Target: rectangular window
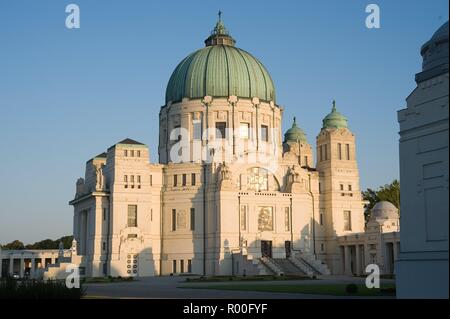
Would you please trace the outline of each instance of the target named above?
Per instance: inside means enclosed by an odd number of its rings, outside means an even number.
[[[141,183],[141,177],[139,174],[137,177],[137,183]]]
[[[348,191],[352,191],[352,186],[350,183],[348,186]]]
[[[324,249],[324,245],[325,244],[321,243],[321,250],[323,253]]]
[[[127,157],[128,155],[128,151],[126,150],[124,150],[124,156]]]
[[[309,165],[308,160],[308,156],[304,156],[304,158],[305,166],[308,167]]]
[[[248,123],[240,123],[240,138],[243,139],[249,139],[250,135],[250,124]]]
[[[285,231],[290,231],[290,209],[289,207],[285,207]]]
[[[184,260],[180,260],[180,273],[184,273]]]
[[[342,160],[342,144],[340,143],[338,143],[338,159],[341,160]]]
[[[324,146],[324,156],[325,160],[328,160],[328,148],[326,143]]]
[[[177,186],[177,182],[178,178],[176,174],[173,176],[173,186],[176,187]]]
[[[319,148],[319,149],[320,157],[319,155],[320,161],[323,161],[323,147],[322,144]]]
[[[172,231],[176,231],[176,209],[172,209]]]
[[[187,182],[187,175],[186,174],[182,174],[182,186],[186,186]]]
[[[141,157],[141,151],[139,150],[137,150],[137,157]]]
[[[107,211],[106,213],[106,208],[103,208],[103,221],[106,221],[106,215]]]
[[[190,259],[188,261],[187,259],[187,264],[188,270],[187,268],[188,273],[192,273],[192,260]]]
[[[131,150],[130,152],[130,156],[133,157],[134,157],[134,150]]]
[[[153,221],[153,209],[151,209],[150,217],[150,221]]]
[[[134,175],[131,175],[130,178],[131,183],[134,183]]]
[[[216,139],[225,139],[226,137],[226,122],[216,122]]]
[[[319,193],[322,193],[322,187],[320,181],[318,185],[319,191]]]
[[[191,175],[191,185],[194,186],[195,186],[196,182],[196,175],[197,174],[193,173]]]
[[[321,212],[320,217],[320,225],[323,225],[323,215]]]
[[[344,185],[342,184],[340,184],[340,190],[343,191],[344,189]]]
[[[264,125],[261,125],[261,141],[268,142],[269,138],[269,135],[268,126]]]
[[[202,133],[201,120],[194,120],[192,121],[193,127],[193,140],[201,140],[202,138]]]
[[[173,272],[174,274],[177,273],[177,261],[175,260],[173,260]]]
[[[137,205],[128,205],[128,227],[137,227]]]
[[[104,241],[102,244],[102,250],[105,251],[106,249],[106,244]]]
[[[240,214],[240,226],[242,231],[246,231],[247,227],[246,228],[247,220],[247,206],[245,205],[241,205]]]
[[[152,175],[150,175],[149,178],[150,182],[150,186],[152,186],[153,182],[152,184]]]
[[[128,176],[126,175],[124,175],[124,183],[128,183]]]
[[[190,227],[191,231],[194,231],[195,229],[195,210],[196,209],[192,208],[190,210]]]
[[[344,211],[344,230],[346,231],[350,231],[352,230],[351,223],[351,211]]]
[[[346,152],[347,160],[350,160],[350,145],[348,144],[346,144]]]

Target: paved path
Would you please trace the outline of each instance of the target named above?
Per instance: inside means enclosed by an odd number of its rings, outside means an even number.
[[[257,292],[249,291],[234,291],[192,288],[194,289],[184,288],[179,287],[193,286],[198,287],[216,285],[230,285],[237,284],[237,282],[220,282],[198,283],[185,283],[185,277],[178,277],[153,277],[141,278],[135,281],[130,282],[86,284],[88,297],[127,298],[156,298],[207,299],[303,299],[337,299],[349,297],[293,293]],[[364,284],[364,278],[355,278],[339,276],[322,276],[320,280],[265,281],[238,282],[239,285],[278,284],[298,285],[323,284],[336,284],[357,283]],[[393,282],[393,280],[381,280],[384,282]],[[355,296],[354,298],[368,298]]]

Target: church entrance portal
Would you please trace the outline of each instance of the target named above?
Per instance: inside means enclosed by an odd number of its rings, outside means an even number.
[[[262,257],[272,257],[272,241],[266,241],[262,240],[261,243],[261,249]]]

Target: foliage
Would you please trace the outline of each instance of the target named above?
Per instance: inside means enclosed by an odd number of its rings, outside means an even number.
[[[365,191],[362,192],[363,199],[369,201],[369,203],[366,208],[365,215],[367,221],[370,217],[370,213],[375,204],[380,201],[387,201],[391,203],[400,210],[400,185],[399,181],[395,179],[391,184],[387,184],[380,187],[376,190],[369,188]]]
[[[55,240],[47,239],[37,242],[33,244],[24,245],[21,241],[17,240],[0,247],[6,250],[12,250],[35,249],[59,249],[59,243],[62,242],[65,249],[69,249],[72,244],[73,236],[65,236]]]
[[[14,241],[3,246],[2,245],[2,249],[13,250],[19,250],[24,249],[24,243],[18,240],[14,240]]]
[[[0,280],[0,299],[79,299],[86,295],[86,289],[81,286],[78,288],[73,288],[71,289],[67,288],[64,281],[38,281],[34,280],[18,281],[9,277],[4,279]]]
[[[358,286],[355,284],[351,283],[346,286],[345,291],[349,294],[354,294],[358,292]]]

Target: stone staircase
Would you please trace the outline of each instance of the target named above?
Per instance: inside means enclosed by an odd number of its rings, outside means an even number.
[[[284,259],[279,258],[275,259],[274,260],[274,261],[282,271],[284,275],[297,275],[304,276],[306,273],[299,268],[298,266],[293,263],[288,259]]]
[[[283,270],[272,258],[268,257],[262,257],[259,259],[261,263],[262,264],[269,269],[272,273],[277,275],[279,276],[284,274]]]
[[[309,254],[305,254],[298,252],[296,252],[288,259],[293,263],[305,272],[308,276],[319,275],[330,275],[331,273],[327,265],[316,257],[317,256]]]

